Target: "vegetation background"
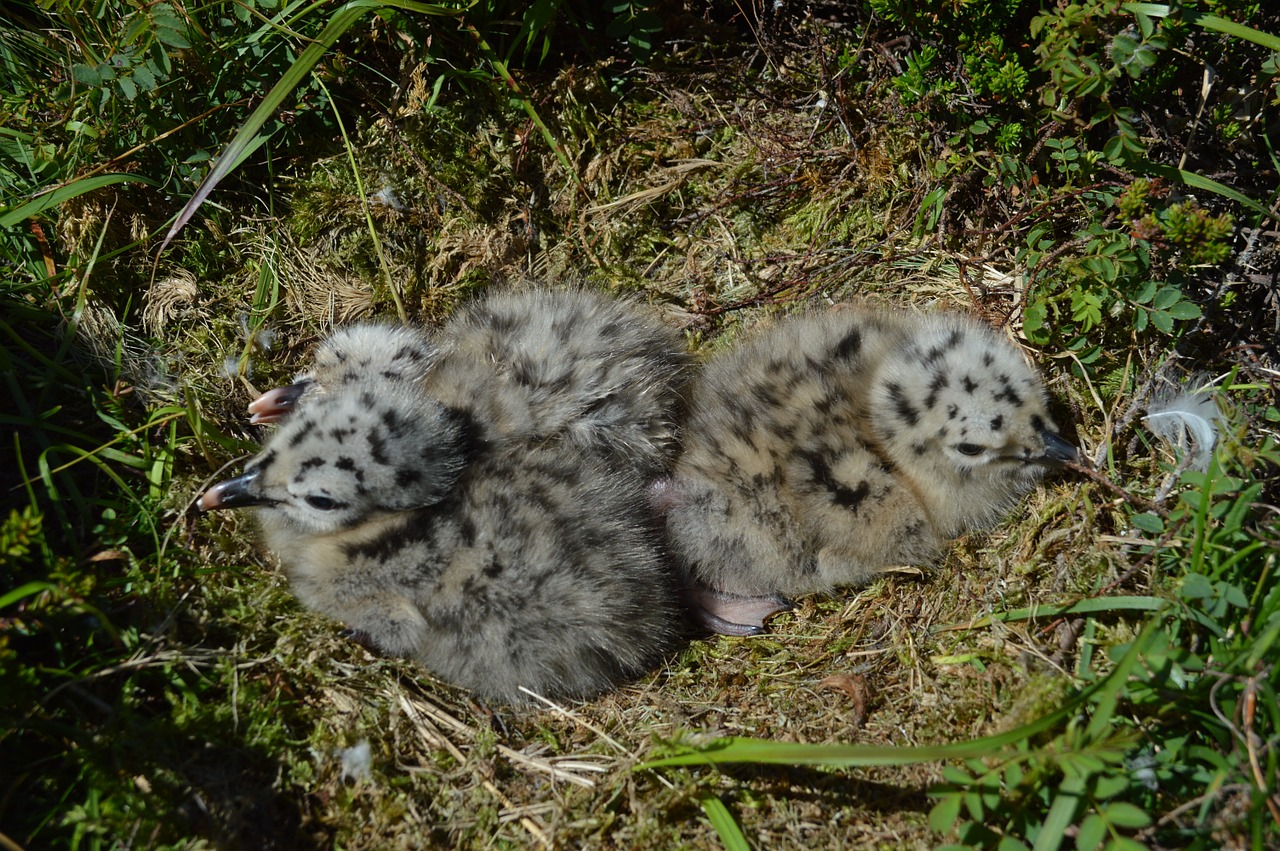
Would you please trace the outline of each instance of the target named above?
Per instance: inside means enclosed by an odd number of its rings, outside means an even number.
[[[668,847],[1274,848],[1280,846],[1277,396],[1280,12],[1261,2],[1198,0],[1171,4],[1013,0],[680,2],[304,0],[10,0],[0,12],[0,375],[6,387],[0,493],[0,845],[5,848]],[[405,662],[375,657],[293,602],[244,517],[197,517],[193,498],[257,445],[243,407],[257,391],[286,381],[331,324],[378,314],[432,324],[478,290],[523,278],[570,280],[648,301],[686,331],[692,351],[709,352],[769,315],[859,296],[916,309],[965,309],[1009,330],[1045,370],[1066,427],[1094,463],[1049,482],[995,532],[961,538],[943,562],[832,598],[806,599],[764,638],[697,640],[650,677],[590,703],[521,710],[482,707]]]

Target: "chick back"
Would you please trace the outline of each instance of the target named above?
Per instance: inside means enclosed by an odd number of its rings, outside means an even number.
[[[583,290],[518,290],[485,298],[462,309],[441,331],[436,341],[442,352],[423,389],[450,407],[468,410],[491,440],[558,440],[650,475],[668,468],[676,448],[678,415],[690,364],[679,335],[650,312],[628,302]]]

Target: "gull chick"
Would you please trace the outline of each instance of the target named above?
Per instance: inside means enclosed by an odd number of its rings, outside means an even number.
[[[681,393],[688,376],[689,360],[678,333],[661,322],[655,314],[627,301],[584,290],[543,290],[517,290],[490,296],[463,308],[445,325],[436,340],[441,352],[438,365],[427,381],[428,391],[447,404],[470,407],[487,435],[495,439],[557,440],[650,475],[667,470],[675,453]]]
[[[886,567],[930,562],[955,535],[995,523],[1054,464],[1075,458],[1076,450],[1060,436],[1048,413],[1042,380],[1009,342],[971,318],[955,315],[922,316],[860,307],[789,318],[708,362],[689,390],[690,410],[684,429],[684,446],[671,478],[655,485],[653,498],[665,510],[668,542],[701,610],[694,612],[708,628],[728,634],[757,634],[767,616],[788,607],[787,597],[865,583]]]
[[[335,333],[317,349],[315,367],[290,386],[267,392],[249,405],[255,423],[277,421],[301,399],[354,383],[370,385],[403,382],[407,376],[420,377],[419,391],[449,407],[471,411],[480,436],[489,441],[560,441],[652,476],[669,469],[676,447],[676,426],[689,362],[678,334],[640,306],[589,291],[529,289],[489,296],[462,307],[433,338],[414,328],[359,324]]]
[[[526,701],[521,686],[550,698],[594,695],[649,668],[672,646],[681,616],[672,575],[660,556],[642,481],[630,470],[619,471],[565,443],[492,445],[469,410],[449,407],[421,393],[420,382],[407,373],[371,386],[362,380],[307,394],[240,476],[206,491],[199,503],[203,510],[255,506],[267,546],[279,554],[295,594],[305,605],[340,620],[388,653],[416,660],[443,678],[491,700]]]

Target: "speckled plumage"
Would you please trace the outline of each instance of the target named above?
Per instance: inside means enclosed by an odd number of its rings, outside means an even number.
[[[483,438],[496,441],[560,441],[629,466],[646,475],[656,475],[669,467],[676,447],[676,422],[689,364],[678,334],[652,315],[627,302],[583,290],[530,290],[491,295],[463,307],[431,338],[413,328],[362,324],[338,331],[318,347],[314,367],[291,386],[267,392],[249,406],[255,422],[275,422],[299,401],[351,383],[373,384],[404,381],[406,365],[427,364],[430,368],[414,374],[422,393],[448,406],[470,411]]]
[[[646,669],[671,647],[683,618],[674,579],[662,556],[646,485],[652,475],[669,467],[674,451],[674,422],[687,360],[674,333],[633,306],[587,292],[528,291],[486,298],[463,309],[436,335],[406,326],[367,324],[340,329],[317,347],[314,365],[290,386],[267,392],[250,404],[254,421],[282,423],[242,476],[212,488],[201,500],[202,509],[256,505],[266,544],[280,556],[294,592],[304,604],[346,623],[383,651],[417,660],[436,673],[487,698],[515,702],[526,699],[521,686],[550,697],[591,695]]]
[[[676,420],[689,365],[680,337],[652,314],[624,301],[583,290],[530,290],[496,294],[462,308],[444,327],[435,340],[441,351],[437,367],[427,379],[428,392],[446,404],[469,406],[487,436],[495,439],[560,440],[650,475],[668,467],[676,449]]]
[[[305,605],[342,621],[384,651],[416,660],[443,678],[491,699],[514,702],[527,699],[520,686],[553,697],[590,695],[647,669],[671,646],[681,615],[670,570],[661,560],[641,481],[634,472],[611,470],[595,458],[564,444],[490,443],[480,437],[469,412],[448,408],[421,394],[414,383],[396,381],[374,393],[360,384],[311,396],[286,419],[242,476],[211,489],[200,501],[204,509],[256,505],[266,544],[279,554],[295,594]]]
[[[713,627],[744,633],[758,631],[758,614],[734,623],[733,608],[743,600],[797,595],[864,583],[886,567],[928,562],[956,535],[994,522],[1040,477],[1045,464],[1073,453],[1049,418],[1042,381],[1010,343],[970,318],[954,315],[921,316],[859,307],[784,319],[710,361],[690,389],[691,409],[684,430],[684,447],[672,477],[659,488],[658,498],[667,510],[667,537],[689,584],[728,599],[724,625],[711,618]]]
[[[312,397],[336,390],[361,385],[375,390],[380,386],[420,382],[427,374],[437,355],[436,346],[423,331],[413,327],[374,322],[359,324],[337,329],[316,348],[311,369],[296,376],[292,385],[267,391],[250,403],[251,424],[276,422],[306,397]]]

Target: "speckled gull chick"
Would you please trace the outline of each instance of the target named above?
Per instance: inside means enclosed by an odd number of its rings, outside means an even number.
[[[254,505],[269,548],[280,554],[294,591],[304,604],[343,621],[384,651],[418,660],[440,676],[490,699],[513,702],[525,699],[521,686],[547,696],[586,696],[650,668],[673,645],[682,619],[674,578],[660,554],[643,474],[671,455],[674,412],[636,403],[639,424],[628,421],[625,382],[602,389],[623,366],[575,364],[549,321],[539,344],[538,319],[523,312],[507,332],[523,331],[515,356],[495,346],[487,361],[482,351],[452,367],[460,345],[448,331],[435,340],[410,329],[340,331],[319,347],[315,368],[302,381],[254,400],[259,412],[282,424],[241,476],[212,488],[199,501],[203,510]],[[671,407],[684,356],[657,343],[638,349],[667,365],[660,388],[657,367],[633,364],[631,374],[653,375],[646,390]],[[583,401],[574,409],[543,397],[543,377],[562,386],[566,380]],[[546,302],[580,317],[593,298],[571,294]],[[599,324],[578,330],[603,342]],[[624,441],[609,431],[635,425]],[[493,312],[495,326],[504,327],[503,313]],[[618,357],[616,349],[595,356]]]
[[[669,468],[676,449],[676,424],[690,364],[678,334],[653,315],[628,302],[588,291],[533,289],[500,293],[463,306],[433,338],[411,328],[362,324],[338,331],[318,348],[313,369],[297,378],[293,385],[266,392],[249,405],[254,422],[275,422],[301,399],[353,383],[403,379],[404,367],[428,366],[414,375],[424,393],[449,407],[470,410],[482,437],[494,441],[562,441],[653,477]]]
[[[937,557],[951,537],[994,523],[1053,465],[1077,456],[1049,418],[1042,380],[1011,344],[977,321],[960,315],[923,315],[851,307],[785,319],[708,362],[691,387],[683,450],[671,478],[658,484],[654,497],[665,507],[668,543],[701,608],[697,613],[704,626],[728,635],[761,633],[765,617],[790,606],[785,598],[867,582],[886,567],[925,563]]]

